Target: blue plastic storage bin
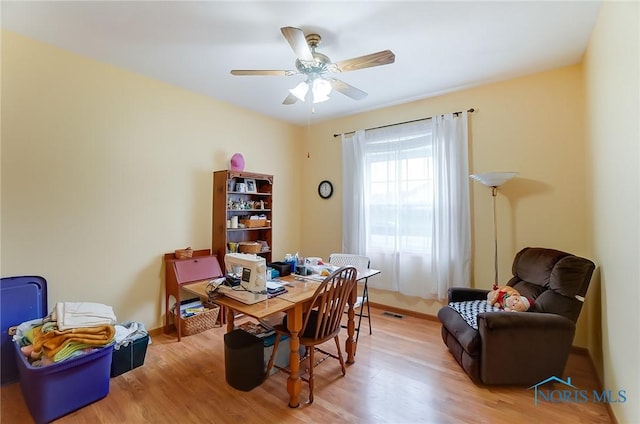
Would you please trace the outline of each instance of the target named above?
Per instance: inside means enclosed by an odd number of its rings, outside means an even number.
[[[25,322],[44,317],[47,313],[47,283],[44,278],[37,276],[21,276],[19,277],[8,277],[0,279],[0,325],[2,332],[0,339],[1,350],[0,354],[1,364],[1,385],[17,382],[19,375],[12,338],[8,330]]]
[[[44,278],[35,276],[3,277],[0,282],[2,342],[2,383],[14,381],[19,377],[23,397],[28,408],[36,423],[47,423],[105,397],[109,392],[110,373],[113,349],[112,345],[98,349],[93,352],[43,367],[33,367],[21,351],[18,343],[12,341],[8,334],[8,329],[27,321],[44,317],[48,314],[47,303],[47,284]]]
[[[109,393],[110,373],[113,349],[113,345],[98,349],[93,352],[60,362],[50,366],[36,367],[31,365],[21,352],[18,344],[14,343],[16,353],[22,393],[28,408],[36,423],[47,423],[105,397]]]

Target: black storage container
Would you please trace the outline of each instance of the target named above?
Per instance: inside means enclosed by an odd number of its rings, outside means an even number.
[[[110,372],[110,377],[115,377],[133,369],[143,365],[145,359],[148,343],[149,345],[149,334],[145,336],[135,340],[125,346],[113,350],[113,354]]]
[[[245,391],[249,391],[261,384],[264,377],[264,343],[262,339],[240,329],[236,329],[231,332],[224,335],[225,353],[225,370],[226,380],[229,385],[239,390]]]
[[[268,266],[278,271],[280,276],[283,277],[291,274],[291,264],[286,262],[272,262],[274,263],[269,263]]]

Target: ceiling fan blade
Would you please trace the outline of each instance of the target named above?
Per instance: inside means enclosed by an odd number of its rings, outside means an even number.
[[[298,98],[292,94],[290,94],[284,99],[283,104],[286,105],[290,105],[296,103],[298,100]]]
[[[389,50],[382,51],[355,58],[345,60],[334,63],[331,69],[334,72],[344,72],[383,65],[394,63],[395,59],[395,55]]]
[[[301,29],[293,27],[284,27],[280,30],[295,53],[297,58],[301,60],[308,61],[313,61],[314,59],[310,48],[305,37],[304,33]]]
[[[241,76],[290,76],[299,74],[299,71],[287,70],[232,70],[231,73],[232,75]]]
[[[333,78],[327,78],[331,84],[332,88],[337,91],[355,100],[360,100],[365,98],[369,94],[355,87],[350,85],[343,81]]]

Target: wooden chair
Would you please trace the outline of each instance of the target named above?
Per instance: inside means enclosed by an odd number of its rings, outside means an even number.
[[[329,263],[338,266],[353,266],[360,270],[370,269],[370,258],[366,256],[343,253],[332,253],[329,257]],[[355,329],[356,331],[356,345],[358,343],[361,322],[363,317],[368,318],[369,330],[369,334],[372,334],[369,300],[368,295],[368,278],[364,279],[362,296],[358,296],[354,308],[360,308],[358,314],[358,321]],[[363,314],[365,302],[367,309],[367,313]]]
[[[324,359],[331,357],[339,359],[343,377],[346,373],[345,363],[340,346],[338,335],[341,329],[341,322],[344,310],[350,295],[356,283],[357,271],[355,267],[342,267],[335,271],[324,279],[315,292],[303,314],[303,323],[300,333],[300,344],[307,349],[303,359],[309,358],[308,378],[301,375],[301,379],[309,384],[309,403],[313,402],[315,351],[318,350],[326,355]],[[275,343],[267,367],[266,376],[269,376],[282,335],[290,336],[285,319],[282,324],[274,327],[276,334]],[[322,350],[318,346],[330,340],[334,339],[337,349],[337,355]],[[289,369],[276,366],[277,368],[289,373]]]

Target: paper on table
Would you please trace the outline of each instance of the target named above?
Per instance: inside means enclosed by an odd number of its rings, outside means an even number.
[[[269,279],[266,283],[266,288],[269,289],[278,289],[283,287],[283,285],[277,282],[270,280]]]

